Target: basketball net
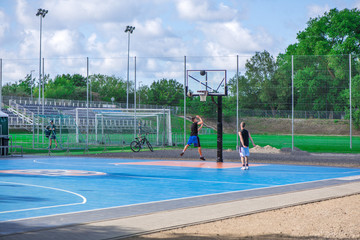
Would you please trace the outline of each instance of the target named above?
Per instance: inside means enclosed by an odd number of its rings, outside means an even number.
[[[206,101],[206,98],[208,94],[208,91],[198,91],[200,97],[200,101],[202,101],[202,102]]]

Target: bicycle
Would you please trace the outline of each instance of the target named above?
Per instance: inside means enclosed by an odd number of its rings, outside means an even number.
[[[149,141],[148,140],[145,136],[143,136],[139,139],[138,137],[134,138],[137,140],[135,140],[130,143],[130,147],[133,152],[139,152],[145,144],[147,145],[151,152],[153,152],[153,148]]]

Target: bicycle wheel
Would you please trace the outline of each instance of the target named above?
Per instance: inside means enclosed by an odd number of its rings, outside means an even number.
[[[149,141],[147,141],[147,145],[151,152],[153,152],[153,148]]]
[[[139,152],[141,148],[140,143],[138,141],[135,141],[131,142],[130,146],[133,152]]]

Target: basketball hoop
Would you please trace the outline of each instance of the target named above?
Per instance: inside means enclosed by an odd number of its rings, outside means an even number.
[[[200,101],[205,102],[206,100],[207,94],[208,96],[208,91],[200,90],[196,92],[198,92],[199,93]]]

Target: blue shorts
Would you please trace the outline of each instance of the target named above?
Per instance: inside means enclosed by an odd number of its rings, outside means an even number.
[[[248,157],[250,155],[249,151],[249,147],[244,148],[246,147],[240,147],[239,151],[240,157]]]
[[[188,141],[187,144],[190,145],[194,144],[194,147],[200,147],[200,140],[198,136],[190,136]]]

